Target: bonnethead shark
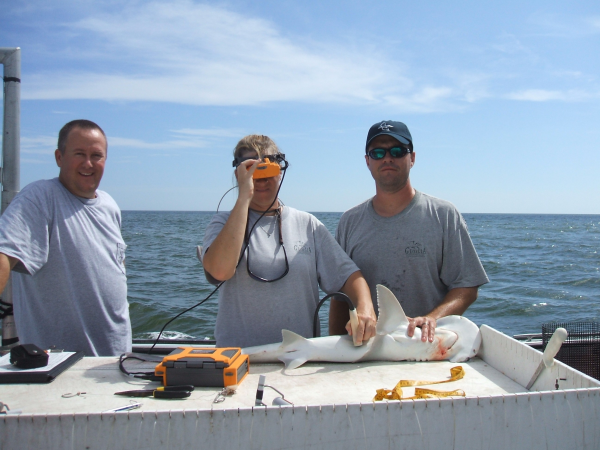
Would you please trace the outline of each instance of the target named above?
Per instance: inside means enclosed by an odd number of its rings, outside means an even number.
[[[463,362],[476,355],[481,343],[481,335],[479,329],[474,323],[462,316],[449,316],[438,319],[433,342],[421,342],[421,328],[416,328],[413,337],[408,337],[407,332],[409,322],[400,304],[392,292],[384,286],[377,284],[377,299],[379,307],[379,315],[376,330],[376,336],[359,346],[355,346],[350,336],[330,336],[307,339],[288,330],[282,330],[283,342],[241,349],[242,353],[248,355],[252,363],[284,362],[286,369],[294,369],[309,361],[334,362],[392,361],[424,361],[447,360],[454,362]]]

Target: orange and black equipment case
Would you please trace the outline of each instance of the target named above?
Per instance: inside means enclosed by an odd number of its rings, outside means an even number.
[[[191,385],[198,387],[225,387],[239,384],[249,372],[249,360],[247,355],[241,355],[241,348],[209,348],[179,347],[164,358],[162,362],[155,367],[155,375],[162,378],[164,386]]]

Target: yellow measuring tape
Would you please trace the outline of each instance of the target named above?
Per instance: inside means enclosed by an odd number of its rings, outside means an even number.
[[[465,396],[465,392],[463,390],[443,391],[420,388],[415,388],[415,395],[412,397],[403,397],[402,387],[417,386],[446,383],[456,381],[461,379],[466,375],[462,366],[457,366],[450,369],[451,378],[447,380],[437,381],[400,380],[393,389],[378,389],[374,398],[373,401],[391,400],[401,400],[435,398],[454,396]]]

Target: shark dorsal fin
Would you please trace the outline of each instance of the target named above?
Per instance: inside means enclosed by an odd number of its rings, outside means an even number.
[[[291,346],[293,346],[293,344],[300,343],[306,341],[307,339],[300,335],[291,331],[284,329],[282,331],[282,342],[281,346],[284,348]]]
[[[376,287],[377,291],[377,298],[379,310],[379,313],[376,332],[380,335],[389,334],[398,328],[403,325],[408,325],[408,320],[399,302],[395,296],[387,287],[378,284]]]

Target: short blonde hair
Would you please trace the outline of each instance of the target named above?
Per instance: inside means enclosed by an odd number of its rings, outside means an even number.
[[[239,141],[236,146],[233,153],[234,158],[238,158],[244,150],[256,152],[260,160],[264,156],[277,154],[281,152],[275,142],[267,136],[253,134],[246,136]]]

